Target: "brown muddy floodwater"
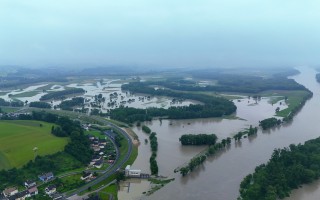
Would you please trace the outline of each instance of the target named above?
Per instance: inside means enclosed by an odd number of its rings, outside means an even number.
[[[159,167],[159,174],[165,176],[174,177],[175,181],[168,184],[163,188],[152,195],[148,197],[143,196],[137,199],[165,200],[170,199],[192,199],[235,200],[238,196],[239,185],[241,181],[247,174],[252,173],[257,165],[267,162],[275,148],[281,148],[294,144],[302,143],[306,141],[320,136],[320,131],[318,131],[316,126],[320,117],[320,87],[315,78],[316,71],[310,68],[299,68],[301,74],[293,77],[296,81],[311,90],[314,94],[313,98],[307,102],[303,108],[294,118],[293,123],[265,132],[259,131],[256,137],[252,138],[245,138],[239,143],[233,143],[229,149],[213,157],[208,158],[204,165],[198,168],[186,177],[173,173],[174,169],[188,161],[193,156],[200,152],[205,147],[182,147],[179,143],[178,139],[182,134],[191,133],[214,133],[221,139],[230,136],[252,124],[257,126],[259,120],[272,116],[277,105],[273,105],[268,104],[266,99],[262,99],[257,105],[252,105],[246,98],[240,102],[235,102],[238,108],[236,116],[247,120],[231,119],[207,119],[185,120],[163,120],[162,125],[158,119],[147,124],[153,131],[157,132],[159,147],[157,160]],[[139,136],[141,143],[139,150],[139,155],[133,166],[149,173],[149,166],[150,148],[149,144],[144,144],[144,140],[147,136],[140,129],[136,128],[134,130]],[[308,200],[319,199],[320,191],[320,180],[293,192],[292,197],[287,199],[299,200],[302,199]]]

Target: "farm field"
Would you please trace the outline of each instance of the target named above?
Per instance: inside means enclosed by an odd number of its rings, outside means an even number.
[[[23,166],[25,164],[30,160],[34,159],[34,153],[33,149],[37,146],[37,155],[43,155],[52,154],[63,150],[65,145],[68,143],[69,139],[67,138],[60,138],[55,136],[51,134],[51,128],[53,124],[48,123],[40,121],[26,121],[20,120],[4,121],[0,120],[0,170],[5,169],[16,167],[18,168]]]

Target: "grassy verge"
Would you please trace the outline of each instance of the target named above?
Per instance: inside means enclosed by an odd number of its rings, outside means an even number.
[[[133,144],[132,151],[132,152],[129,158],[124,164],[122,167],[123,168],[128,165],[132,165],[136,159],[138,155],[138,146],[134,145]]]
[[[100,198],[103,200],[109,200],[109,195],[110,193],[113,197],[113,200],[117,200],[118,199],[117,195],[118,191],[118,188],[116,184],[113,184],[105,188],[98,193]]]

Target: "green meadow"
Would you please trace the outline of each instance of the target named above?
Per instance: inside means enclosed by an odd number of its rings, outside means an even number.
[[[53,124],[38,121],[18,120],[6,121],[0,120],[0,169],[7,169],[15,167],[20,168],[30,160],[34,159],[35,153],[33,149],[37,147],[36,155],[46,155],[55,153],[63,150],[65,145],[68,143],[69,139],[67,138],[60,138],[55,136],[51,134],[51,128]]]

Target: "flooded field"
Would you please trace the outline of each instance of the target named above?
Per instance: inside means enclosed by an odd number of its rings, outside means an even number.
[[[66,100],[68,100],[73,97],[80,96],[85,98],[85,108],[92,109],[91,103],[94,102],[94,97],[97,95],[102,94],[105,100],[100,106],[103,113],[107,112],[109,109],[113,109],[121,106],[125,106],[137,108],[157,107],[162,108],[167,108],[171,106],[187,106],[191,104],[196,104],[201,103],[196,101],[188,100],[182,100],[170,98],[159,96],[151,96],[140,94],[134,94],[121,90],[121,83],[116,83],[120,80],[92,80],[93,83],[89,83],[86,81],[79,83],[75,83],[64,85],[57,85],[41,84],[27,87],[27,88],[10,91],[0,91],[0,97],[7,101],[11,101],[15,99],[25,102],[39,101],[42,96],[46,94],[51,92],[64,90],[67,88],[82,88],[87,92],[83,95],[72,95],[67,97]],[[54,106],[61,104],[61,100],[50,100],[49,102]]]

